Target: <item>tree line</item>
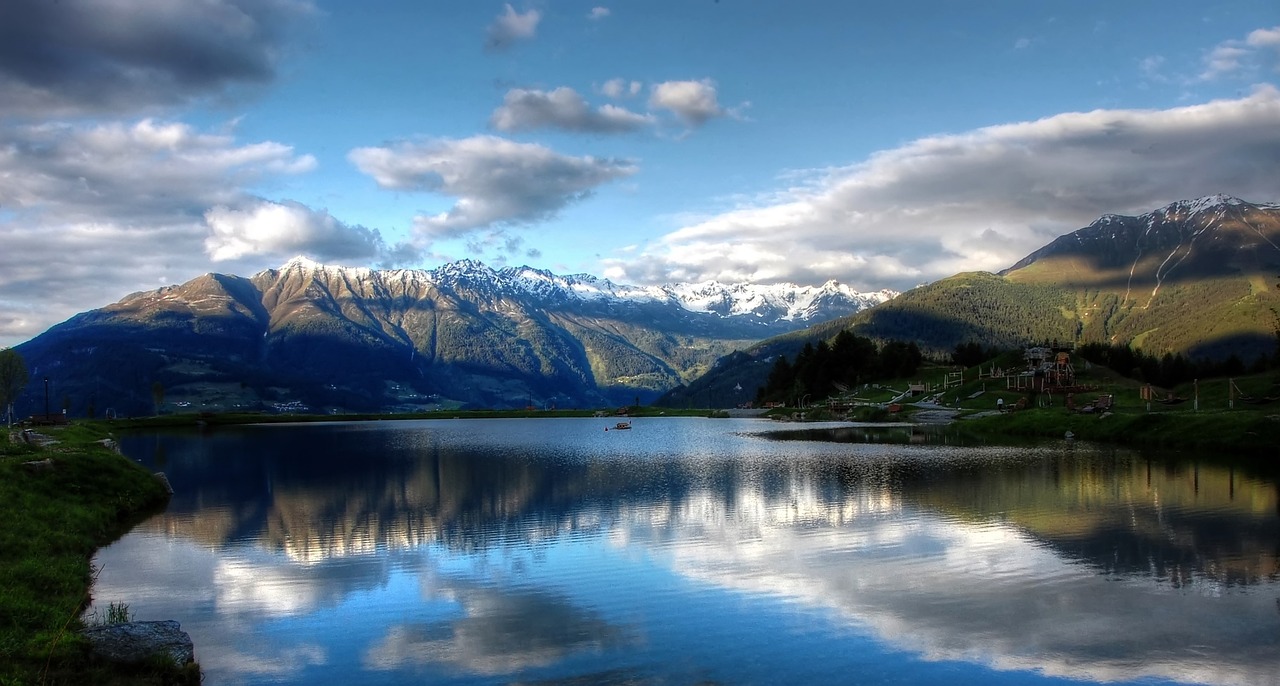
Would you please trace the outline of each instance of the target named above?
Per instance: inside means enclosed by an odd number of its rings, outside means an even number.
[[[1162,387],[1169,388],[1198,379],[1237,376],[1249,373],[1259,373],[1275,367],[1280,367],[1280,342],[1273,358],[1261,356],[1248,366],[1238,355],[1233,354],[1224,360],[1192,359],[1182,354],[1167,353],[1159,356],[1134,349],[1126,345],[1102,343],[1087,343],[1077,349],[1078,355],[1091,363],[1107,367],[1125,377]]]
[[[801,401],[806,395],[824,399],[840,388],[895,378],[913,376],[925,358],[915,342],[888,341],[878,346],[874,340],[843,330],[829,343],[823,339],[816,344],[807,343],[792,362],[784,355],[779,355],[773,365],[764,386],[757,389],[756,404]]]

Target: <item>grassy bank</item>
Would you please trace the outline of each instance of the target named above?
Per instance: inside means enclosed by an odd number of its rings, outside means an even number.
[[[1223,457],[1245,457],[1280,462],[1280,414],[1253,410],[1228,410],[1162,412],[1122,411],[1105,415],[1073,414],[1059,408],[1046,408],[970,418],[960,422],[956,428],[962,434],[994,441],[1004,437],[1028,437],[1063,438],[1069,431],[1078,439],[1143,447],[1172,448],[1221,453]]]
[[[168,497],[162,486],[146,470],[97,442],[107,437],[100,429],[74,426],[41,430],[59,443],[41,449],[11,442],[0,433],[0,546],[0,674],[0,684],[130,684],[199,682],[198,671],[152,666],[126,671],[90,664],[87,642],[77,632],[82,626],[79,616],[89,598],[92,579],[91,558],[95,550],[120,536],[142,517],[164,505]],[[23,463],[47,460],[48,465],[33,467]]]

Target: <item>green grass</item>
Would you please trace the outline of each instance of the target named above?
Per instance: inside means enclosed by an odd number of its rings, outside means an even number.
[[[147,666],[128,671],[90,664],[87,644],[77,631],[83,626],[80,615],[89,599],[92,581],[91,558],[95,550],[123,534],[131,525],[166,502],[167,495],[158,481],[142,468],[96,442],[107,435],[93,427],[75,426],[41,430],[60,442],[42,450],[0,439],[0,558],[0,684],[129,684],[199,682],[198,668]],[[53,463],[48,469],[32,469],[22,463],[47,459]]]
[[[1255,410],[1170,411],[1148,413],[1139,409],[1123,409],[1107,416],[1072,414],[1061,408],[1046,408],[968,419],[957,425],[957,430],[970,436],[993,440],[1003,437],[1028,437],[1061,438],[1069,431],[1078,439],[1146,447],[1174,448],[1215,453],[1226,459],[1251,458],[1275,463],[1280,456],[1280,413],[1268,413]]]
[[[966,369],[963,384],[938,392],[940,404],[961,410],[962,421],[953,426],[957,436],[981,443],[1021,443],[1031,439],[1062,439],[1069,430],[1079,439],[1141,447],[1176,448],[1220,453],[1223,457],[1271,461],[1280,466],[1280,400],[1262,404],[1249,403],[1240,399],[1241,394],[1255,399],[1280,398],[1280,373],[1273,371],[1239,377],[1206,379],[1169,389],[1156,389],[1162,398],[1168,393],[1185,400],[1178,404],[1147,403],[1140,398],[1142,383],[1122,376],[1105,367],[1087,366],[1076,358],[1077,383],[1094,389],[1073,394],[1077,408],[1092,402],[1100,395],[1109,394],[1114,397],[1112,413],[1106,416],[1068,412],[1064,394],[1038,394],[1034,398],[1021,391],[1007,389],[1005,378],[978,377],[978,368]],[[885,381],[880,389],[852,389],[850,394],[871,402],[886,403],[895,393],[884,389],[906,389],[909,383],[924,382],[939,390],[952,367],[924,366],[915,377]],[[900,414],[891,415],[868,407],[859,408],[848,417],[855,421],[909,420],[916,408],[907,401]],[[1021,398],[1027,398],[1030,409],[989,416],[1002,398],[1006,407],[1013,407]],[[1021,353],[1011,353],[996,360],[996,367],[1013,370],[1020,364]],[[807,420],[833,419],[821,407],[824,401],[810,401],[814,407],[804,413]],[[770,413],[790,417],[796,408],[781,408]],[[985,374],[990,372],[991,362],[981,365]],[[1232,382],[1237,396],[1231,409]]]
[[[107,625],[133,622],[135,618],[129,607],[126,603],[113,601],[109,603],[108,607],[103,611],[96,609],[86,619],[86,624],[93,625]]]
[[[1142,383],[1119,375],[1106,367],[1088,367],[1076,359],[1077,382],[1097,389],[1073,394],[1077,407],[1091,402],[1104,393],[1113,395],[1113,412],[1107,416],[1068,412],[1064,394],[1038,394],[1034,400],[1023,392],[1006,389],[1004,379],[977,378],[975,369],[966,370],[966,383],[941,395],[943,403],[963,410],[962,416],[993,410],[999,397],[1010,407],[1026,396],[1031,409],[992,416],[969,417],[957,427],[960,432],[989,441],[1029,438],[1061,438],[1069,431],[1080,439],[1137,446],[1218,451],[1225,455],[1275,459],[1280,453],[1280,401],[1258,405],[1236,400],[1233,409],[1229,408],[1231,382],[1243,394],[1257,398],[1280,396],[1280,379],[1275,371],[1233,378],[1208,379],[1166,390],[1156,389],[1162,398],[1169,392],[1185,401],[1177,404],[1148,403],[1141,398]],[[1199,402],[1196,409],[1197,385]]]

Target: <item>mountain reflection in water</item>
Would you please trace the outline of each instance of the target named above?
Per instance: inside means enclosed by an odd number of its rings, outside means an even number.
[[[686,419],[639,420],[632,432],[602,432],[600,420],[480,420],[246,427],[198,435],[162,434],[125,438],[125,453],[167,473],[178,492],[168,509],[98,555],[97,602],[125,601],[141,619],[178,619],[192,634],[209,683],[455,683],[562,682],[655,683],[815,681],[946,683],[1040,683],[1059,677],[1098,681],[1154,680],[1241,684],[1280,683],[1280,503],[1276,480],[1224,467],[1079,445],[1028,449],[767,440],[768,422]]]

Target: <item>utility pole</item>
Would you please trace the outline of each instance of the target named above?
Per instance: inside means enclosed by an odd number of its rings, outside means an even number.
[[[50,413],[49,406],[49,378],[44,376],[45,396],[45,411],[44,415],[45,421],[49,420]]]

